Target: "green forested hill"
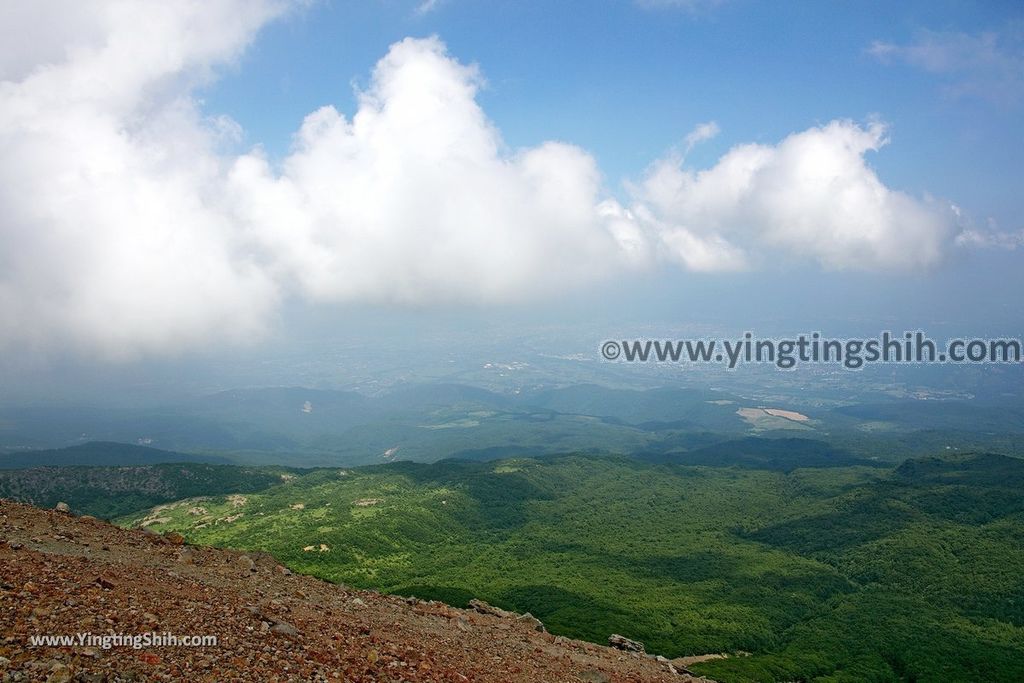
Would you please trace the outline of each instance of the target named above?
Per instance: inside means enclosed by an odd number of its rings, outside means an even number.
[[[0,498],[7,498],[47,508],[65,501],[73,512],[105,518],[112,518],[162,503],[194,496],[250,492],[266,489],[301,471],[280,467],[253,467],[191,463],[171,463],[150,465],[115,467],[40,467],[16,470],[0,470]]]
[[[132,444],[109,442],[88,442],[63,448],[21,451],[10,453],[0,453],[0,470],[45,467],[88,466],[137,466],[183,462],[208,463],[225,463],[229,462],[226,458],[214,455],[181,453]]]
[[[754,654],[698,664],[693,668],[720,681],[816,680],[821,681],[1024,681],[1024,461],[995,455],[912,461],[894,469],[859,467],[760,469],[641,462],[627,458],[562,456],[485,462],[398,463],[368,468],[318,470],[256,494],[185,501],[147,517],[157,528],[182,530],[190,541],[271,551],[294,569],[355,585],[462,604],[473,597],[539,616],[551,631],[602,642],[613,631],[644,641],[650,651],[671,656],[743,650]],[[143,514],[121,520],[126,524],[143,524]]]

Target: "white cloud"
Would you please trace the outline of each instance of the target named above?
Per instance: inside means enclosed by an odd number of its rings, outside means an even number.
[[[441,4],[441,0],[423,0],[416,6],[415,13],[418,15],[425,15],[435,10]]]
[[[637,210],[637,216],[677,259],[698,270],[738,267],[757,261],[761,253],[813,260],[830,269],[927,267],[939,262],[956,229],[956,217],[949,207],[930,201],[920,201],[886,187],[868,165],[863,156],[886,145],[885,126],[875,122],[863,128],[849,121],[834,121],[826,125],[790,135],[775,146],[750,144],[735,146],[711,168],[699,171],[687,169],[673,156],[655,163],[632,191],[636,201],[652,218]]]
[[[990,218],[984,228],[977,227],[965,220],[966,225],[956,238],[956,244],[962,247],[1013,251],[1019,248],[1024,248],[1024,229],[1011,232],[1000,229],[995,220]],[[959,207],[954,207],[955,212],[960,215]]]
[[[874,41],[867,49],[868,53],[883,63],[902,62],[943,78],[946,82],[945,91],[953,96],[974,96],[1005,103],[1019,101],[1024,94],[1024,25],[1014,24],[1001,31],[989,31],[973,34],[954,32],[919,31],[911,42],[903,45],[882,41]]]
[[[275,305],[277,286],[250,258],[236,231],[216,206],[223,161],[214,154],[218,126],[208,127],[188,93],[194,85],[209,78],[211,67],[237,57],[261,25],[285,9],[279,2],[128,2],[90,3],[88,13],[77,10],[86,3],[6,3],[1,23],[5,36],[38,36],[41,44],[3,42],[0,52],[5,77],[0,88],[0,342],[16,340],[42,346],[65,343],[117,355],[204,343],[214,334],[228,340],[258,333]],[[55,36],[49,35],[50,18],[61,28]]]
[[[686,152],[689,152],[699,143],[716,137],[720,132],[720,128],[716,122],[713,121],[697,125],[684,139]]]
[[[108,2],[87,15],[62,14],[63,4],[9,12],[3,31],[20,36],[53,13],[59,28],[52,41],[3,43],[0,53],[0,270],[0,343],[66,347],[113,356],[158,353],[258,336],[288,297],[310,302],[489,303],[559,292],[631,268],[665,262],[701,272],[755,267],[771,254],[840,268],[917,267],[936,263],[951,240],[954,221],[937,203],[918,200],[885,187],[863,157],[884,144],[884,127],[839,121],[791,135],[776,145],[737,145],[710,169],[694,171],[673,155],[657,162],[632,188],[627,206],[607,194],[594,158],[576,146],[556,141],[510,151],[476,101],[479,70],[453,60],[438,39],[400,41],[379,62],[350,119],[328,105],[306,116],[295,138],[293,151],[278,164],[267,160],[258,148],[235,158],[218,151],[242,133],[235,121],[201,114],[191,92],[242,51],[261,26],[288,8],[279,2],[222,1],[164,3]],[[714,123],[701,125],[685,140],[688,147],[718,132]]]
[[[993,248],[1012,251],[1024,247],[1024,229],[1013,233],[1003,232],[981,231],[972,229],[962,231],[955,240],[960,246],[987,248]]]
[[[622,261],[615,237],[604,226],[599,212],[600,174],[592,157],[575,146],[551,142],[512,154],[505,153],[499,136],[475,100],[478,71],[452,60],[438,39],[406,40],[394,45],[376,67],[370,89],[360,94],[358,111],[350,121],[330,106],[307,116],[279,175],[258,152],[238,158],[229,176],[229,198],[249,240],[263,248],[277,275],[316,300],[363,300],[426,303],[440,301],[500,301],[576,285],[599,277]]]

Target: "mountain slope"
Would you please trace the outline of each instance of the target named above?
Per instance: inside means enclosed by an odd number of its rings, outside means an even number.
[[[441,603],[410,600],[350,589],[288,572],[269,556],[179,545],[163,537],[115,527],[96,521],[0,500],[0,629],[0,668],[14,680],[102,680],[116,673],[120,680],[458,681],[505,682],[616,681],[682,683],[694,680],[649,657],[557,637],[537,629],[534,620],[455,609]],[[199,647],[27,647],[30,636],[112,632],[133,636],[153,632],[185,636],[216,636],[218,644]]]
[[[0,497],[48,508],[59,502],[66,502],[72,511],[108,519],[183,498],[219,494],[246,493],[269,488],[302,471],[281,467],[255,467],[185,463],[113,467],[44,467],[16,470],[0,470]]]

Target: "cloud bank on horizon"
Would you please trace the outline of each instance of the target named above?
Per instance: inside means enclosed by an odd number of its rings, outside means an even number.
[[[457,62],[438,38],[402,40],[379,61],[351,119],[327,105],[304,118],[289,156],[275,164],[257,147],[241,155],[226,152],[240,137],[236,122],[204,113],[193,92],[252,43],[260,27],[287,12],[289,4],[272,0],[211,2],[91,4],[89,11],[61,3],[8,4],[3,10],[0,61],[0,344],[68,347],[112,357],[171,352],[205,343],[247,339],[263,333],[284,301],[409,303],[510,301],[588,283],[626,271],[670,264],[698,272],[756,268],[770,260],[840,269],[921,269],[940,263],[960,232],[955,206],[928,198],[916,198],[885,186],[864,158],[887,143],[885,125],[838,120],[792,134],[775,144],[744,144],[733,147],[708,169],[690,169],[679,152],[658,160],[617,199],[604,188],[597,162],[586,150],[563,142],[545,142],[529,149],[509,150],[475,98],[483,80],[477,68]],[[717,125],[707,122],[686,137],[686,150],[718,133]],[[53,25],[53,31],[37,37],[31,26]]]

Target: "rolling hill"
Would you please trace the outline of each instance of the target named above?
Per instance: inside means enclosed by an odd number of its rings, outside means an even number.
[[[1018,486],[1024,461],[990,454],[914,461],[899,466],[775,467],[770,463],[720,467],[641,462],[632,458],[567,455],[482,462],[401,463],[354,469],[321,469],[250,495],[187,500],[123,518],[121,524],[180,531],[192,542],[269,552],[293,569],[333,581],[463,605],[472,597],[537,616],[555,633],[602,643],[609,633],[621,633],[668,657],[747,651],[753,655],[695,663],[692,669],[720,681],[961,680],[1009,681],[1024,678],[1024,595],[1019,578],[1024,572],[1024,502]]]

